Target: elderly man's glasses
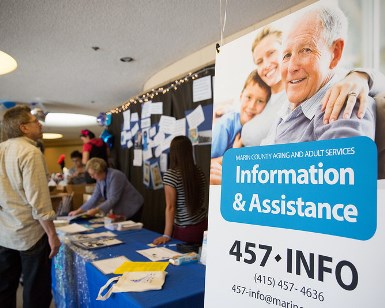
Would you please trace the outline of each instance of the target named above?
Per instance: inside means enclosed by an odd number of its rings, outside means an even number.
[[[27,122],[21,123],[24,124],[35,123],[39,123],[39,121],[36,117],[35,119]]]

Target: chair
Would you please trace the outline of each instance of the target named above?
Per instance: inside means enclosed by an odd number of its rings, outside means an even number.
[[[63,196],[62,200],[59,205],[57,211],[57,216],[67,216],[68,214],[71,210],[72,201],[74,194],[74,192],[71,192],[71,193],[65,196]]]
[[[83,196],[86,191],[87,185],[85,184],[68,184],[66,187],[67,192],[69,193],[73,193],[72,208],[72,210],[76,210],[84,203]]]

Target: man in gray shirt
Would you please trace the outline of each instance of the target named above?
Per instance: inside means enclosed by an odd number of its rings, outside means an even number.
[[[321,111],[321,101],[327,90],[339,80],[337,67],[342,57],[347,29],[347,21],[342,11],[336,7],[318,6],[297,19],[286,34],[283,43],[283,51],[281,72],[287,95],[288,103],[283,106],[275,123],[267,136],[261,144],[277,144],[341,138],[356,136],[367,136],[374,139],[375,131],[375,117],[376,117],[374,100],[369,97],[366,113],[362,119],[357,118],[358,103],[353,111],[351,119],[343,119],[341,114],[338,121],[332,121],[328,124],[324,124],[323,119],[324,112]],[[349,95],[358,96],[353,91]]]

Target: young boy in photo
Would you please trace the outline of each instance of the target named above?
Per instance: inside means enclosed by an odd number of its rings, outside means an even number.
[[[240,147],[240,138],[242,126],[256,115],[263,111],[271,95],[270,87],[260,78],[256,69],[249,74],[240,95],[240,112],[229,112],[223,115],[214,125],[212,135],[212,139],[211,158],[222,158],[222,157],[227,149],[235,147]]]

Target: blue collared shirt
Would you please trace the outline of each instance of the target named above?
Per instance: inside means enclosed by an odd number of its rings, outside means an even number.
[[[223,156],[226,150],[233,147],[234,142],[237,134],[241,131],[242,127],[240,120],[240,112],[229,112],[221,117],[214,125],[212,133],[211,157],[214,158]]]
[[[278,144],[304,142],[308,141],[323,140],[352,137],[355,136],[367,136],[374,140],[375,132],[375,121],[376,117],[374,100],[368,96],[368,103],[365,115],[362,119],[357,119],[357,112],[359,104],[354,107],[352,115],[350,119],[342,119],[343,113],[340,114],[338,120],[328,124],[323,123],[324,112],[321,111],[321,101],[327,91],[332,85],[338,81],[338,78],[335,76],[314,95],[302,103],[292,111],[289,104],[285,104],[280,111],[279,116],[266,138],[264,139],[262,144]]]

